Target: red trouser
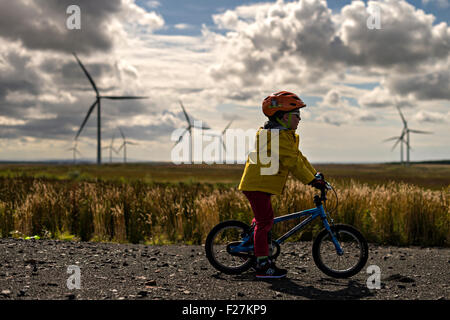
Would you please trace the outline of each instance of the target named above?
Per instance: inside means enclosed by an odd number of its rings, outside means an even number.
[[[256,226],[254,232],[254,250],[255,256],[268,256],[269,251],[268,242],[268,233],[271,229],[273,224],[274,215],[273,210],[271,204],[271,194],[265,192],[255,191],[243,191],[244,194],[248,199],[251,205],[254,216],[252,223],[256,221]]]

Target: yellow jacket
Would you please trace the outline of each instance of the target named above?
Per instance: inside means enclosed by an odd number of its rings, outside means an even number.
[[[272,133],[270,129],[263,129],[262,127],[257,131],[256,138],[256,150],[250,153],[247,159],[245,167],[238,189],[244,191],[261,191],[273,194],[280,195],[284,188],[289,172],[291,173],[303,183],[307,184],[313,180],[316,171],[309,162],[302,154],[299,149],[299,135],[293,130],[278,130],[278,150],[278,160],[276,150],[272,150],[271,141]],[[267,173],[269,167],[279,170],[272,171],[272,175]],[[276,129],[274,132],[274,144],[276,144]],[[272,159],[269,163],[268,157]],[[265,174],[262,170],[266,170]]]

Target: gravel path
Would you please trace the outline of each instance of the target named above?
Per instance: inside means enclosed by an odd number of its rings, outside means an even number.
[[[160,246],[43,240],[0,239],[0,300],[38,299],[119,300],[149,299],[168,300],[204,300],[215,299],[238,300],[260,299],[269,300],[323,299],[368,300],[450,300],[450,248],[400,247],[369,245],[369,260],[365,268],[357,275],[349,279],[333,279],[323,274],[314,264],[311,252],[312,242],[285,243],[276,264],[288,269],[288,279],[256,281],[252,271],[239,275],[231,276],[220,273],[211,267],[205,256],[204,247],[183,245]],[[368,290],[366,283],[369,276],[365,269],[370,265],[378,265],[381,271],[381,288]],[[81,276],[78,290],[72,272],[68,273],[68,266],[78,266]],[[68,278],[71,286],[76,288],[68,289]]]

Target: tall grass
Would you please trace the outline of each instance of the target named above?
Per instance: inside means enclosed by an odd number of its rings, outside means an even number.
[[[148,183],[137,181],[123,183],[100,181],[66,181],[26,177],[0,178],[0,233],[3,238],[13,235],[37,235],[55,238],[70,234],[83,241],[106,241],[140,243],[182,243],[198,244],[203,243],[210,229],[218,222],[229,219],[238,219],[249,223],[253,216],[247,199],[236,188],[221,184],[191,183]],[[331,216],[335,222],[346,223],[356,226],[371,242],[399,245],[450,246],[449,188],[436,191],[426,190],[416,186],[400,183],[371,186],[352,181],[340,185],[339,181],[334,181],[339,197],[338,211]],[[272,202],[276,216],[313,207],[314,189],[294,181],[289,181],[282,196],[273,197]],[[322,227],[318,221],[294,239],[311,239]],[[297,222],[290,222],[274,227],[275,236],[285,232]],[[337,203],[330,192],[327,206],[332,209]]]

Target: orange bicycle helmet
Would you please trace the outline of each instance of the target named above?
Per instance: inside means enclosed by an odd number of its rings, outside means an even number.
[[[286,112],[301,108],[306,107],[306,105],[296,94],[289,92],[285,91],[281,91],[270,95],[263,100],[262,107],[263,113],[268,117],[273,116],[276,112],[281,111],[286,111]]]

